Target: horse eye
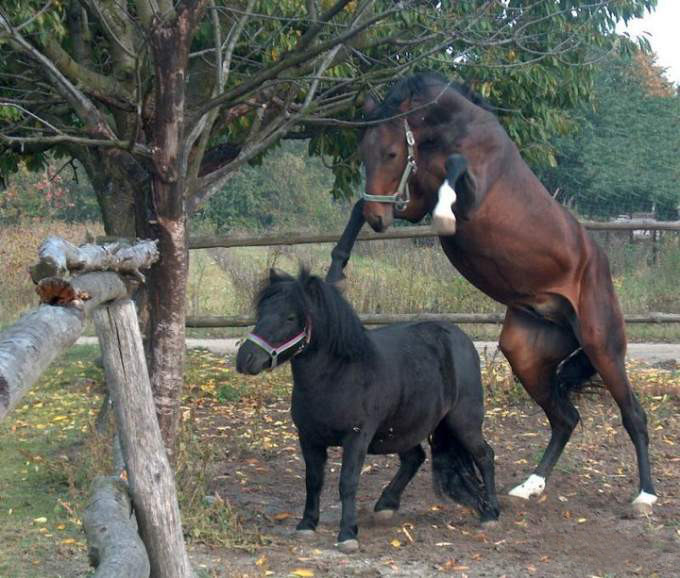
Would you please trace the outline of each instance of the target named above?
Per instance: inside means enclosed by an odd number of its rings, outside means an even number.
[[[292,313],[288,315],[287,318],[288,321],[296,321],[297,317],[294,313]]]
[[[392,151],[388,153],[388,158],[391,159],[395,159],[397,157],[397,153],[393,151]]]

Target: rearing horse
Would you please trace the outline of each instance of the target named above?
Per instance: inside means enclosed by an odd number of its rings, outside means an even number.
[[[509,493],[524,498],[540,494],[580,417],[567,394],[569,388],[581,384],[597,371],[620,409],[624,426],[635,447],[638,463],[640,492],[633,502],[635,508],[649,513],[656,497],[650,471],[646,415],[632,389],[625,370],[626,339],[622,314],[612,283],[607,257],[578,221],[547,192],[520,155],[517,148],[481,98],[435,74],[419,74],[399,81],[379,105],[369,98],[364,107],[370,125],[363,134],[360,150],[366,173],[366,192],[355,206],[343,236],[334,250],[328,280],[338,281],[364,220],[378,233],[387,230],[394,218],[417,222],[431,214],[445,254],[462,275],[483,292],[508,307],[498,345],[529,395],[542,407],[551,425],[551,439],[533,475]]]

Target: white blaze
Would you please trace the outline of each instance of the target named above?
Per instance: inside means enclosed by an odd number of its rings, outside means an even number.
[[[438,190],[438,201],[433,213],[432,221],[435,232],[439,235],[453,235],[456,231],[456,219],[451,206],[456,202],[457,196],[455,191],[450,185],[446,178]]]

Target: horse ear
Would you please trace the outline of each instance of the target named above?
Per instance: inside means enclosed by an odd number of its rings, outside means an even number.
[[[282,270],[271,267],[269,273],[269,278],[270,284],[272,284],[283,281],[288,281],[293,280],[293,277],[288,274]]]
[[[371,95],[367,94],[364,99],[362,106],[364,114],[369,115],[374,112],[378,105],[375,99]]]

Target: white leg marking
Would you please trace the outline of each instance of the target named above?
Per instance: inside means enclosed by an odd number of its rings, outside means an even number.
[[[634,505],[642,504],[651,505],[655,504],[658,499],[657,496],[643,491],[638,495],[633,502]]]
[[[526,499],[528,499],[532,496],[537,496],[541,494],[545,488],[545,478],[544,478],[533,473],[525,482],[517,486],[510,491],[509,495]]]
[[[435,232],[439,235],[453,235],[456,231],[456,219],[451,206],[456,202],[457,196],[455,191],[450,185],[446,178],[438,190],[438,201],[433,213],[432,221]]]

